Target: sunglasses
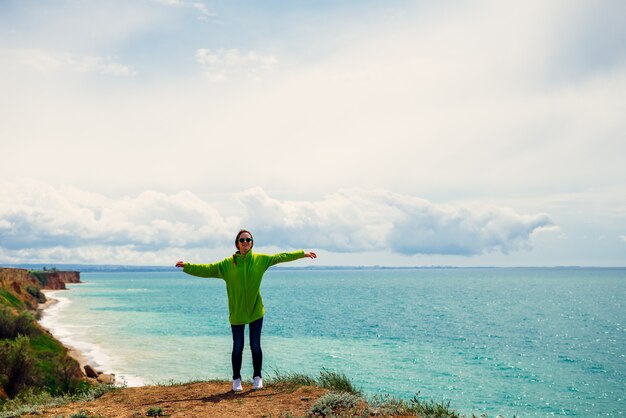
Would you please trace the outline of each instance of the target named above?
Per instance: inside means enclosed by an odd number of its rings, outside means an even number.
[[[238,241],[239,243],[243,243],[245,242],[249,243],[253,241],[252,240],[251,238],[239,238]]]

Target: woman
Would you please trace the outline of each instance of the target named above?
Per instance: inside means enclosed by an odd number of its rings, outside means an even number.
[[[254,373],[253,378],[253,389],[262,389],[262,352],[260,342],[263,319],[265,313],[260,290],[263,275],[268,268],[278,263],[291,261],[306,257],[314,259],[318,256],[313,252],[306,253],[301,251],[271,255],[261,254],[253,254],[252,249],[254,243],[252,235],[248,230],[240,230],[235,239],[235,245],[238,251],[234,255],[214,264],[194,264],[178,261],[175,267],[183,268],[184,272],[193,276],[220,278],[226,282],[229,310],[229,320],[231,324],[233,340],[232,360],[233,378],[233,391],[237,392],[242,391],[241,376],[240,372],[244,345],[244,330],[245,324],[249,324],[249,334]]]

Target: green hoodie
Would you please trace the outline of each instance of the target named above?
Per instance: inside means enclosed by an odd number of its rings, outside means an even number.
[[[265,313],[260,290],[263,275],[268,268],[278,263],[291,261],[306,257],[303,250],[295,252],[274,254],[276,255],[254,254],[250,250],[244,257],[238,251],[235,255],[213,264],[197,264],[185,263],[183,271],[188,274],[200,277],[221,278],[226,282],[229,308],[229,321],[233,325],[247,324],[261,318]],[[236,257],[236,265],[234,260]]]

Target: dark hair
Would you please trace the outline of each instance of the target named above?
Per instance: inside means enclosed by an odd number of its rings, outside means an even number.
[[[239,237],[244,233],[248,233],[252,239],[251,246],[250,248],[252,248],[254,244],[254,240],[253,236],[250,231],[243,229],[241,229],[236,236],[235,240],[235,244],[236,248],[238,248],[237,245]],[[233,259],[235,266],[237,265],[236,256],[236,254],[240,251],[238,251],[234,254],[233,255]]]

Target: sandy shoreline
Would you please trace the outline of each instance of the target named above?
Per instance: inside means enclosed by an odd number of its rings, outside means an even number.
[[[77,361],[83,374],[88,377],[91,372],[86,370],[85,366],[89,366],[97,377],[97,380],[104,383],[113,383],[117,385],[122,385],[130,387],[138,387],[143,386],[147,383],[140,377],[127,374],[110,368],[108,364],[97,360],[100,356],[108,359],[108,355],[99,356],[98,348],[92,344],[81,341],[74,340],[72,335],[68,335],[63,326],[53,319],[55,313],[51,311],[59,304],[63,304],[66,298],[62,297],[60,292],[64,292],[70,289],[61,289],[57,290],[45,289],[41,291],[46,295],[46,302],[38,305],[37,309],[39,325],[48,332],[68,350],[68,355]],[[80,350],[78,347],[84,347]]]
[[[45,311],[59,302],[59,301],[52,296],[50,296],[50,292],[57,292],[62,290],[53,290],[43,289],[41,293],[44,293],[46,297],[46,303],[38,304],[37,309],[39,316],[40,320],[39,321],[40,325],[54,336],[53,331],[45,327],[41,323],[41,318],[46,315]],[[93,367],[84,353],[77,349],[65,343],[61,342],[63,346],[67,348],[68,354],[78,362],[80,366],[82,372],[85,373],[85,366],[89,365]]]

